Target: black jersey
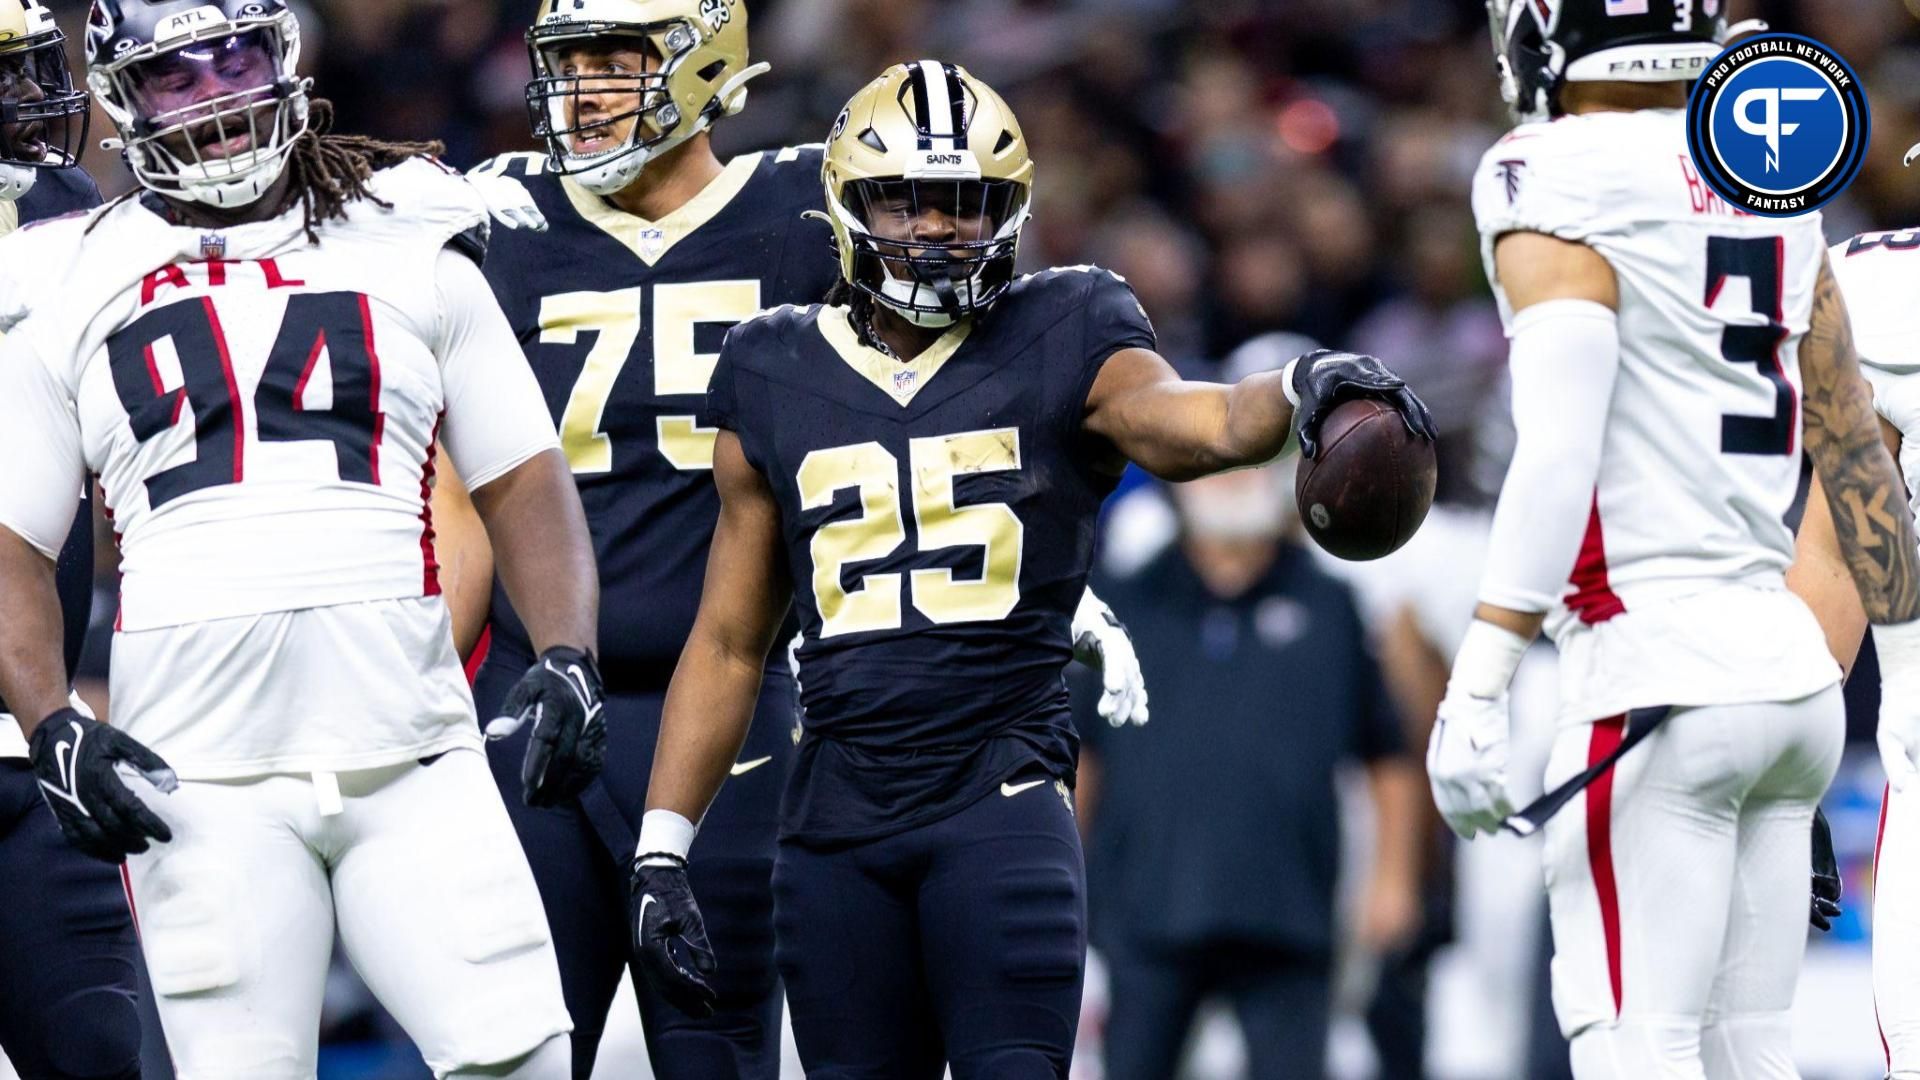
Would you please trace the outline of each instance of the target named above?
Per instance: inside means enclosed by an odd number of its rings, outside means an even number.
[[[87,492],[78,492],[79,502],[75,523],[59,555],[56,570],[56,586],[63,613],[64,657],[70,678],[77,666],[89,619],[92,593],[93,553],[92,524]],[[102,198],[93,180],[83,169],[42,170],[31,191],[13,203],[0,203],[0,236],[22,227],[101,206]]]
[[[535,371],[575,475],[595,547],[600,576],[600,666],[610,690],[664,688],[695,618],[718,502],[711,478],[713,432],[696,421],[721,342],[730,327],[766,308],[820,300],[839,275],[828,228],[801,215],[822,208],[821,149],[815,145],[738,157],[694,200],[657,223],[640,219],[548,171],[540,154],[508,154],[477,169],[522,181],[549,222],[548,232],[495,229],[485,271]],[[527,634],[501,587],[491,600],[495,639],[528,651]]]
[[[1070,778],[1078,745],[1068,718],[1063,672],[1071,656],[1070,625],[1091,559],[1097,513],[1115,478],[1096,469],[1092,439],[1082,430],[1086,398],[1103,363],[1118,350],[1155,345],[1149,321],[1124,281],[1100,269],[1053,270],[1021,279],[985,315],[957,325],[917,358],[902,363],[860,343],[842,307],[785,308],[741,325],[728,335],[709,393],[707,419],[738,434],[745,457],[765,476],[777,499],[804,642],[799,655],[806,730],[782,819],[787,836],[816,841],[853,840],[888,834],[957,811],[1033,759]]]

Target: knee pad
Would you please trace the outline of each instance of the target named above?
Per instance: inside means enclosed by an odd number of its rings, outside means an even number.
[[[34,1046],[7,1048],[17,1054],[13,1064],[25,1080],[140,1080],[141,1025],[136,1004],[128,991],[113,987],[98,987],[69,996],[57,1005],[58,1027],[54,1025],[55,1012],[50,1011],[33,1033]]]
[[[446,1071],[435,1070],[438,1080],[547,1080],[567,1080],[572,1074],[573,1063],[570,1039],[564,1033],[551,1036],[527,1053],[503,1062],[487,1065],[461,1065]]]
[[[1730,1015],[1712,1018],[1702,1029],[1701,1043],[1706,1075],[1712,1080],[1798,1080],[1800,1075],[1794,1064],[1792,1049],[1792,1017],[1787,1011]]]
[[[1589,1026],[1569,1035],[1572,1072],[1577,1080],[1700,1080],[1705,1075],[1701,1061],[1701,1032],[1698,1022],[1689,1018],[1657,1018],[1640,1016]]]
[[[954,1080],[1060,1080],[1068,1075],[1069,1063],[1044,1052],[1030,1049],[1007,1049],[972,1055],[953,1060],[951,1066]]]

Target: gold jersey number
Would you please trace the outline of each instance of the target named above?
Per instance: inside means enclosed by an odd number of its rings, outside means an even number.
[[[612,438],[602,430],[607,403],[643,329],[643,290],[639,287],[617,291],[564,293],[543,298],[539,313],[541,343],[574,345],[583,331],[595,337],[563,411],[559,427],[562,448],[575,474],[611,472],[613,461]],[[654,395],[704,395],[719,354],[696,352],[695,327],[704,323],[738,323],[760,311],[760,281],[749,279],[690,283],[663,283],[652,287]],[[656,434],[658,449],[674,468],[684,470],[711,470],[716,430],[698,426],[692,413],[657,417]]]
[[[901,574],[866,574],[852,590],[842,585],[848,565],[885,558],[907,541],[901,487],[909,491],[920,552],[962,547],[981,547],[983,572],[976,580],[956,580],[952,568],[916,569],[909,575],[912,606],[936,624],[1003,620],[1017,606],[1024,537],[1020,520],[1006,504],[954,504],[954,483],[956,476],[1021,469],[1019,430],[1007,428],[909,440],[909,468],[903,476],[897,458],[876,441],[808,453],[797,474],[803,510],[829,507],[840,490],[855,489],[860,494],[861,517],[825,524],[811,537],[812,585],[822,624],[821,637],[900,628],[903,614]]]

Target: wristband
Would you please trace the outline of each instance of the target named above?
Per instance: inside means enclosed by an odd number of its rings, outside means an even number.
[[[636,858],[665,854],[685,861],[697,831],[697,826],[682,815],[667,809],[647,810],[643,817],[636,850]]]
[[[1476,618],[1470,625],[1455,657],[1448,691],[1457,690],[1477,699],[1491,700],[1504,694],[1530,642],[1519,635],[1488,622]]]
[[[1283,393],[1291,406],[1298,408],[1301,399],[1294,386],[1294,376],[1302,358],[1296,357],[1288,362],[1281,370]]]

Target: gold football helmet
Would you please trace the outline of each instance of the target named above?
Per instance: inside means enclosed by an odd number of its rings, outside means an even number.
[[[854,95],[835,123],[826,148],[823,176],[828,213],[846,281],[919,326],[943,326],[993,303],[1012,282],[1018,240],[1029,213],[1034,165],[1020,126],[1008,105],[993,89],[956,65],[929,60],[894,66]]]
[[[75,166],[84,145],[90,112],[87,94],[75,86],[64,49],[65,38],[40,0],[0,0],[0,197],[17,197],[30,187],[38,169]]]
[[[596,194],[609,195],[626,187],[650,161],[745,106],[748,81],[769,69],[767,64],[748,64],[747,11],[743,0],[542,0],[538,18],[526,36],[535,76],[525,91],[535,136],[546,142],[552,167]],[[650,71],[578,70],[568,54],[609,40],[622,39],[648,55]],[[603,99],[630,99],[630,105],[602,106]],[[608,147],[575,145],[599,141],[614,135]]]

